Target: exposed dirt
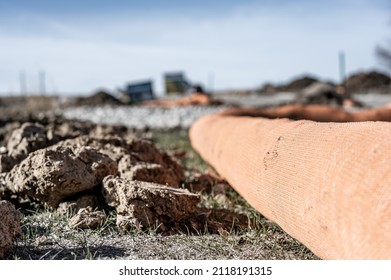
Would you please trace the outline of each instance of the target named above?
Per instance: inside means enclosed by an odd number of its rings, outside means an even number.
[[[109,176],[104,179],[103,186],[104,196],[108,205],[116,208],[117,214],[117,226],[124,229],[128,230],[133,227],[140,228],[158,228],[163,231],[167,231],[173,227],[178,227],[184,219],[197,212],[197,205],[200,201],[199,195],[191,193],[187,190],[168,187],[157,184],[139,181],[122,179],[118,177]]]
[[[371,71],[369,72],[360,72],[353,74],[346,78],[344,82],[340,85],[345,87],[349,93],[365,93],[369,90],[375,90],[380,89],[384,87],[389,87],[391,84],[391,78],[386,73],[382,73],[375,71]],[[338,86],[333,83],[329,82],[323,82],[314,77],[308,76],[303,76],[294,79],[286,83],[276,84],[271,83],[267,83],[261,88],[258,91],[262,93],[274,93],[283,91],[292,92],[300,92],[309,86],[317,82],[321,82],[327,84],[332,87]]]
[[[80,97],[70,101],[67,105],[70,106],[91,106],[112,105],[122,105],[123,103],[118,99],[113,96],[107,92],[103,91],[99,91],[90,96],[84,97]]]
[[[206,228],[210,233],[224,234],[231,230],[249,227],[251,222],[247,216],[224,209],[212,209],[198,206],[200,199],[199,193],[204,191],[210,193],[215,184],[220,183],[220,194],[229,188],[217,174],[201,174],[185,178],[183,168],[179,162],[181,151],[177,152],[174,157],[158,149],[150,140],[139,137],[143,134],[123,127],[95,125],[87,122],[83,123],[63,119],[59,116],[39,116],[32,114],[27,116],[21,115],[18,121],[8,120],[1,128],[1,149],[0,198],[13,202],[24,213],[45,207],[69,218],[68,224],[71,229],[95,229],[108,221],[105,212],[114,210],[117,215],[117,227],[124,230],[139,229],[153,229],[168,235],[180,231],[204,232]],[[222,195],[216,199],[224,203],[227,198]]]
[[[69,221],[69,224],[70,228],[75,229],[94,229],[100,226],[105,222],[106,216],[104,212],[99,210],[95,210],[95,211],[89,206],[86,208],[82,208],[78,211],[76,215],[72,217]]]
[[[14,241],[21,233],[21,229],[20,220],[21,216],[20,214],[11,203],[0,199],[0,218],[1,216],[0,223],[0,259],[2,259],[6,251],[12,247]]]
[[[352,75],[345,80],[344,83],[349,92],[353,93],[362,92],[366,92],[372,89],[377,89],[388,86],[391,86],[391,78],[387,75],[383,73],[374,71],[370,72],[362,72]]]
[[[123,254],[111,256],[117,241],[122,243],[122,247],[132,238],[136,240],[135,232],[146,234],[153,232],[158,243],[165,243],[169,240],[216,240],[217,247],[236,232],[244,233],[247,228],[258,228],[254,221],[259,218],[241,210],[238,196],[230,197],[231,186],[211,170],[206,172],[188,168],[188,160],[197,161],[190,151],[177,147],[169,152],[158,149],[150,139],[151,132],[132,129],[122,126],[97,125],[92,123],[68,120],[58,115],[38,111],[21,106],[17,108],[3,107],[0,117],[0,199],[11,201],[22,212],[23,238],[14,240],[14,248],[7,247],[6,258],[48,258],[83,258],[78,255],[78,238],[85,238],[87,243],[94,242],[85,237],[90,230],[110,232],[102,238],[102,248],[97,248],[103,258],[186,258],[233,258],[226,249],[214,255],[206,256],[196,252],[199,245],[184,244],[172,247],[190,248],[191,254],[175,255],[174,250],[167,256],[153,254],[163,249],[157,247],[142,254],[135,255],[136,248],[130,248]],[[120,201],[107,194],[105,182],[114,179],[115,190],[121,194],[122,199],[118,205],[112,201]],[[251,258],[272,256],[261,252],[248,254],[244,252],[244,256]],[[246,244],[247,236],[236,239],[241,244]],[[161,236],[174,236],[178,236],[164,241]],[[295,258],[292,252],[297,249],[292,248],[289,258]],[[141,235],[141,239],[148,240],[147,236]],[[172,140],[169,145],[177,145]],[[276,255],[271,258],[284,258]],[[46,109],[53,108],[50,103]],[[140,247],[138,240],[134,245]],[[216,236],[208,239],[212,233]],[[298,254],[296,258],[305,258]],[[159,245],[152,242],[152,247]],[[95,256],[83,255],[88,258]]]
[[[90,190],[99,185],[105,176],[118,174],[117,163],[109,157],[88,146],[64,146],[60,143],[53,147],[42,149],[32,153],[24,160],[19,164],[13,167],[6,177],[6,185],[13,194],[27,195],[33,199],[50,207],[57,207],[59,203],[64,201],[68,198],[83,192]]]
[[[292,92],[299,92],[308,86],[314,83],[319,81],[319,80],[313,77],[307,76],[303,76],[296,78],[286,83],[278,84],[267,83],[260,89],[258,90],[262,93],[274,93],[283,91]]]

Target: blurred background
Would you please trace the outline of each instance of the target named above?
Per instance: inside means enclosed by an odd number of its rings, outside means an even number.
[[[275,1],[268,0],[258,1],[249,0],[237,1],[137,1],[127,0],[105,1],[101,0],[63,1],[37,0],[0,0],[0,95],[42,94],[66,96],[87,95],[98,90],[104,90],[116,95],[134,86],[150,87],[154,96],[161,97],[168,93],[167,79],[178,80],[186,86],[173,91],[187,90],[195,85],[208,92],[219,93],[229,90],[242,91],[264,90],[269,86],[284,85],[296,79],[308,77],[335,84],[342,83],[346,77],[363,72],[374,72],[389,75],[391,65],[386,63],[391,47],[391,2],[387,0]]]

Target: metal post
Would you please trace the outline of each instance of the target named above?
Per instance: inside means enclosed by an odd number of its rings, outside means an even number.
[[[214,82],[214,74],[213,72],[209,72],[208,79],[208,89],[209,93],[213,94],[214,88],[213,90]]]
[[[340,80],[340,84],[342,85],[345,79],[345,53],[342,51],[340,51],[339,54],[339,66]]]
[[[27,94],[27,90],[26,75],[25,71],[21,70],[19,74],[20,90],[21,95],[23,96]]]
[[[45,81],[45,73],[42,69],[39,73],[39,90],[41,95],[45,95],[46,90]]]
[[[350,94],[346,84],[344,84],[344,82],[346,78],[346,60],[344,51],[340,51],[339,54],[339,66],[340,80],[340,84],[342,87],[344,92],[343,93],[344,97],[346,98],[350,98]]]

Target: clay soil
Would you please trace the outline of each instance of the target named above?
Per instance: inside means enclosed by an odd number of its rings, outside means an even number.
[[[53,103],[44,98],[35,100],[0,101],[0,147],[3,147],[0,177],[0,198],[12,202],[22,214],[22,233],[4,259],[187,259],[318,259],[308,249],[281,230],[277,225],[263,217],[250,206],[196,154],[190,145],[187,130],[181,129],[165,131],[137,130],[126,127],[102,125],[66,119],[53,113]],[[138,208],[148,212],[147,220],[140,216]],[[60,172],[65,167],[72,172]],[[62,189],[56,185],[60,179]],[[127,189],[132,189],[132,193],[128,194]],[[69,187],[77,185],[81,188]]]

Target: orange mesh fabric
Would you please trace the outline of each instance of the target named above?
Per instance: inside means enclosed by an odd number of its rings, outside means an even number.
[[[191,126],[190,135],[191,142],[196,151],[220,173],[252,206],[265,216],[278,224],[289,234],[300,241],[321,258],[328,259],[391,259],[391,124],[382,122],[327,123],[299,120],[271,119],[214,115],[201,118]]]
[[[183,106],[189,106],[193,105],[204,106],[219,105],[223,104],[223,102],[219,100],[213,98],[205,94],[199,93],[194,93],[190,95],[176,100],[156,100],[146,101],[141,104],[142,106],[151,107],[156,107],[171,108]]]
[[[235,108],[229,109],[221,113],[222,115],[241,116],[249,116],[258,117],[277,118],[304,119],[322,122],[346,122],[369,121],[391,121],[391,107],[385,107],[370,109],[365,109],[354,112],[350,112],[337,108],[325,105],[287,105],[274,108],[259,109],[249,108]]]

